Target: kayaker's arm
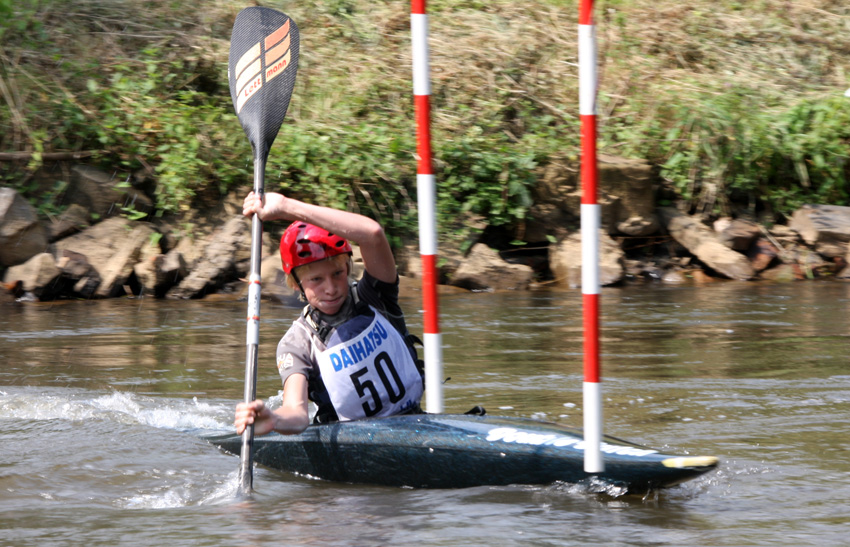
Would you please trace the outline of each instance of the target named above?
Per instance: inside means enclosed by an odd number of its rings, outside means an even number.
[[[273,430],[283,434],[296,434],[305,430],[309,424],[308,393],[308,385],[307,378],[301,373],[289,376],[284,384],[283,401],[281,406],[274,411],[278,417]]]
[[[397,276],[396,266],[392,250],[381,225],[374,220],[356,213],[305,203],[278,193],[265,193],[265,202],[252,192],[246,196],[243,205],[243,214],[249,217],[255,213],[263,220],[299,220],[318,226],[359,245],[365,269],[376,279],[389,283],[395,283]]]

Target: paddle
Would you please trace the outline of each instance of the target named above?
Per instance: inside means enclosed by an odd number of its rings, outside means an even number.
[[[299,54],[299,34],[296,24],[287,16],[275,10],[259,7],[248,7],[237,15],[232,32],[228,72],[230,92],[237,115],[253,148],[254,180],[254,193],[262,197],[264,193],[265,164],[271,147],[277,135],[286,113],[294,86]],[[257,358],[259,338],[260,280],[262,222],[255,214],[252,219],[250,277],[248,301],[246,366],[244,400],[249,403],[256,398]],[[243,433],[240,466],[239,489],[243,495],[249,495],[252,489],[252,468],[254,427],[249,425]]]

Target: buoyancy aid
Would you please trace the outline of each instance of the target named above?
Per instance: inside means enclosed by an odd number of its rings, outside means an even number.
[[[335,326],[327,323],[307,305],[297,321],[309,331],[311,342],[311,356],[319,366],[320,376],[310,387],[310,397],[319,407],[314,422],[321,423],[338,420],[349,420],[377,416],[386,416],[410,412],[421,412],[419,404],[424,388],[424,374],[422,364],[413,345],[416,337],[408,333],[402,334],[379,310],[359,300],[356,290],[352,290],[353,308],[348,318]]]

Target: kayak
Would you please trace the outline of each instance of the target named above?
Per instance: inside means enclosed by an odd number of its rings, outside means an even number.
[[[583,435],[580,430],[556,424],[521,418],[459,414],[410,414],[310,426],[298,435],[270,434],[254,438],[253,459],[258,464],[272,469],[330,481],[418,488],[460,488],[486,485],[576,483],[589,483],[595,480],[636,493],[672,486],[706,473],[717,466],[718,458],[672,455],[607,436],[603,437],[604,472],[589,474],[584,471]],[[203,433],[204,439],[229,454],[239,455],[243,439],[234,432]]]

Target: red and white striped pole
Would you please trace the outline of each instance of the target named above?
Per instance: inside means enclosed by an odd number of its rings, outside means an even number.
[[[417,151],[418,157],[417,180],[417,193],[420,251],[422,266],[423,320],[426,396],[426,409],[430,414],[443,412],[442,376],[442,348],[438,317],[437,276],[436,270],[437,248],[436,213],[436,188],[432,165],[430,129],[430,86],[428,40],[428,20],[425,0],[411,0],[411,23],[413,66],[413,83],[415,114],[417,129]]]
[[[600,377],[599,342],[599,248],[600,208],[597,202],[597,188],[598,176],[596,147],[597,133],[596,118],[597,68],[595,27],[593,23],[593,0],[580,0],[578,35],[579,71],[579,105],[581,125],[581,182],[582,188],[581,211],[582,272],[584,351],[583,415],[584,419],[584,470],[589,473],[604,472],[604,463],[601,450],[602,432],[602,401]]]

